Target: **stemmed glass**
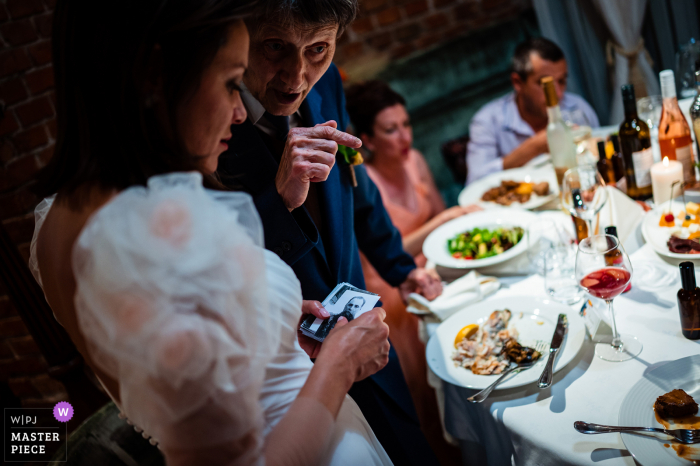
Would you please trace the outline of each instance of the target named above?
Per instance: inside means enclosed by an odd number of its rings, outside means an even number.
[[[591,165],[585,165],[572,168],[565,172],[562,182],[562,205],[574,216],[582,219],[586,222],[588,229],[588,236],[592,236],[594,232],[593,227],[593,220],[607,202],[608,194],[605,188],[605,183],[595,166]]]
[[[595,350],[596,355],[604,360],[616,362],[628,360],[638,355],[642,350],[642,345],[636,337],[626,334],[619,334],[617,330],[613,307],[613,299],[624,291],[631,279],[633,271],[630,261],[621,244],[615,236],[609,235],[594,235],[582,240],[579,244],[576,259],[576,277],[582,288],[592,295],[606,301],[612,322],[613,337],[611,344],[603,343],[597,343]]]

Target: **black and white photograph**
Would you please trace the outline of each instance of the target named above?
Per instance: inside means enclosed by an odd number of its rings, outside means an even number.
[[[322,304],[331,315],[330,317],[324,320],[312,316],[308,316],[301,325],[301,329],[304,334],[319,341],[323,341],[328,334],[334,327],[339,319],[343,317],[350,321],[367,311],[373,309],[380,297],[373,293],[359,289],[347,283],[341,283],[334,289]]]

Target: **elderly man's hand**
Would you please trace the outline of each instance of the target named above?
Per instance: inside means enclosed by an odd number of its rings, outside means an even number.
[[[322,343],[314,339],[304,335],[299,328],[303,320],[310,314],[321,319],[326,319],[330,317],[330,313],[325,309],[319,301],[311,300],[304,300],[302,303],[302,313],[297,330],[298,334],[298,340],[301,347],[309,356],[311,358],[316,358],[320,352]],[[343,320],[347,319],[341,318]]]
[[[347,133],[338,130],[336,121],[329,121],[310,128],[293,128],[289,132],[275,180],[275,185],[285,205],[290,211],[301,206],[307,198],[310,182],[318,182],[326,180],[335,162],[335,156],[339,144],[358,149],[362,143],[359,139]]]
[[[408,295],[413,292],[420,294],[429,300],[433,300],[442,293],[442,284],[439,276],[434,269],[416,268],[410,272],[405,281],[399,286],[399,290],[404,303],[408,303]]]

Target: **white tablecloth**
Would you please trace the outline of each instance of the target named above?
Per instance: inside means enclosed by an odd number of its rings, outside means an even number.
[[[482,404],[471,404],[466,400],[474,391],[444,383],[446,429],[462,445],[465,464],[567,465],[602,464],[606,466],[635,465],[634,461],[618,434],[584,435],[574,431],[573,423],[578,420],[611,425],[617,425],[619,408],[626,394],[645,372],[661,364],[700,352],[699,343],[683,338],[681,331],[676,296],[680,283],[679,278],[676,284],[659,292],[651,292],[637,287],[615,299],[615,311],[618,328],[621,332],[634,334],[644,345],[642,353],[635,359],[620,363],[607,362],[594,356],[594,343],[587,339],[577,357],[566,367],[555,375],[552,387],[542,391],[534,385],[508,390],[497,390]],[[493,297],[516,295],[545,295],[542,276],[514,278],[509,287],[496,293]],[[632,264],[652,261],[677,272],[678,261],[666,261],[656,254],[647,244],[630,254]],[[638,232],[625,242],[628,251],[635,251],[643,242]],[[469,453],[478,443],[486,449],[487,462]],[[580,304],[572,307],[578,311]]]

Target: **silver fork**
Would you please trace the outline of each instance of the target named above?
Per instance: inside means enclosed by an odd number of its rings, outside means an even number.
[[[588,423],[580,421],[576,421],[573,426],[578,432],[586,434],[612,433],[619,432],[649,432],[662,433],[673,437],[678,441],[682,443],[689,444],[700,443],[700,430],[679,429],[671,430],[647,427],[630,427],[610,426]]]
[[[533,367],[540,360],[541,356],[537,360],[518,364],[511,364],[509,368],[506,369],[496,381],[489,386],[467,399],[469,401],[473,403],[482,403],[498,385],[511,373],[515,374]],[[548,345],[545,341],[537,340],[534,349],[543,355]]]

